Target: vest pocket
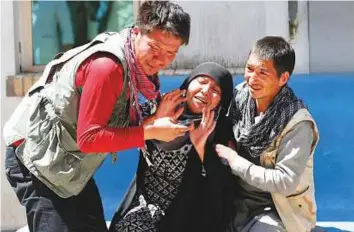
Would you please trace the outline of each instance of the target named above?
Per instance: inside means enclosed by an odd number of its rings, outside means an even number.
[[[76,172],[80,171],[81,161],[84,157],[84,155],[78,151],[68,151],[64,146],[60,138],[65,137],[66,143],[70,138],[66,137],[68,133],[64,126],[59,122],[54,123],[52,128],[39,144],[31,146],[29,144],[25,144],[33,148],[29,154],[33,163],[35,167],[48,181],[57,186],[66,185],[75,176]]]
[[[51,103],[46,101],[42,101],[33,112],[29,125],[28,135],[26,139],[26,144],[24,150],[25,159],[30,160],[36,170],[41,175],[51,183],[56,186],[65,186],[80,172],[81,166],[81,161],[85,155],[79,151],[77,145],[75,137],[71,135],[60,119],[51,108]]]
[[[316,217],[316,205],[311,193],[310,188],[308,185],[305,189],[295,194],[288,196],[287,198],[296,215],[300,217],[300,220],[302,217],[302,223],[314,222]]]
[[[287,198],[290,199],[295,199],[301,197],[302,197],[303,193],[304,194],[309,190],[309,186],[308,186],[303,189],[305,190],[298,191],[294,194],[288,195]]]

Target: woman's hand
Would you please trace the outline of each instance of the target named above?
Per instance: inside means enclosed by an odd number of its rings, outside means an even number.
[[[202,112],[202,120],[200,124],[196,129],[192,128],[190,134],[190,138],[192,143],[197,151],[200,158],[203,163],[204,158],[205,148],[205,146],[206,142],[209,136],[213,131],[214,130],[216,125],[216,121],[214,121],[214,112],[209,110],[209,109],[204,108]]]
[[[177,119],[181,112],[183,112],[183,108],[182,107],[177,109],[177,108],[181,103],[186,101],[187,98],[184,96],[186,91],[184,90],[177,89],[168,93],[163,96],[157,108],[155,116],[157,118],[170,117],[174,119]]]

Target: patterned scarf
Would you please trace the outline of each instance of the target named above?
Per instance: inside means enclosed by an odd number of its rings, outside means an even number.
[[[145,74],[135,55],[134,49],[134,45],[135,35],[132,30],[130,30],[127,37],[126,42],[124,46],[124,52],[127,63],[128,68],[131,82],[129,83],[130,87],[133,91],[133,96],[130,96],[130,108],[129,113],[131,121],[135,124],[139,123],[140,124],[142,120],[142,111],[139,102],[138,96],[139,92],[147,99],[152,101],[160,98],[160,90],[159,92],[160,85],[158,76],[156,75],[149,77]]]
[[[255,100],[251,98],[247,85],[245,83],[241,89],[236,89],[234,95],[234,99],[231,104],[229,116],[233,122],[234,127],[233,128],[234,135],[237,142],[246,149],[253,158],[259,157],[261,154],[282,131],[295,113],[302,108],[306,108],[302,100],[298,99],[290,87],[286,85],[282,88],[264,113],[263,117],[257,123],[255,122],[256,110],[256,105]]]

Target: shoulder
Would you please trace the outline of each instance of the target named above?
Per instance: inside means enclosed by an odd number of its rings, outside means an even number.
[[[313,132],[313,123],[311,121],[305,120],[306,121],[301,121],[294,125],[293,126],[289,132],[291,131],[296,132],[302,134],[309,134]]]
[[[302,131],[307,131],[316,132],[316,134],[318,130],[314,119],[308,110],[304,108],[302,108],[296,112],[286,126],[283,131],[283,133],[287,133],[289,131],[295,131],[293,130]]]
[[[100,86],[108,86],[112,87],[118,91],[117,94],[119,94],[124,78],[123,72],[124,74],[123,68],[118,59],[114,55],[107,53],[102,52],[98,52],[93,54],[87,58],[84,62],[80,64],[80,66],[77,71],[76,76],[76,84],[79,85],[86,85],[84,86],[92,85],[92,88],[96,89],[100,89]]]
[[[122,65],[119,59],[115,56],[114,55],[107,52],[99,52],[90,56],[87,60],[91,61],[90,62],[90,68],[93,68],[98,69],[103,71],[107,70],[107,69],[111,71],[118,70],[122,70]]]
[[[93,54],[86,59],[80,66],[78,70],[79,74],[87,77],[91,77],[95,79],[100,76],[99,80],[106,81],[120,82],[123,81],[123,67],[119,60],[113,55],[109,53],[103,52],[99,52]]]
[[[315,131],[314,132],[313,122],[311,121],[305,120],[299,122],[295,124],[290,128],[288,128],[282,132],[281,136],[278,138],[279,144],[281,147],[286,148],[292,145],[289,144],[293,144],[298,147],[309,146],[318,140]]]

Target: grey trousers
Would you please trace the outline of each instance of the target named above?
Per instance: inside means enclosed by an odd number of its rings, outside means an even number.
[[[254,217],[246,224],[237,228],[235,232],[282,232],[286,232],[285,228],[278,215],[274,212],[266,212],[261,214]]]

